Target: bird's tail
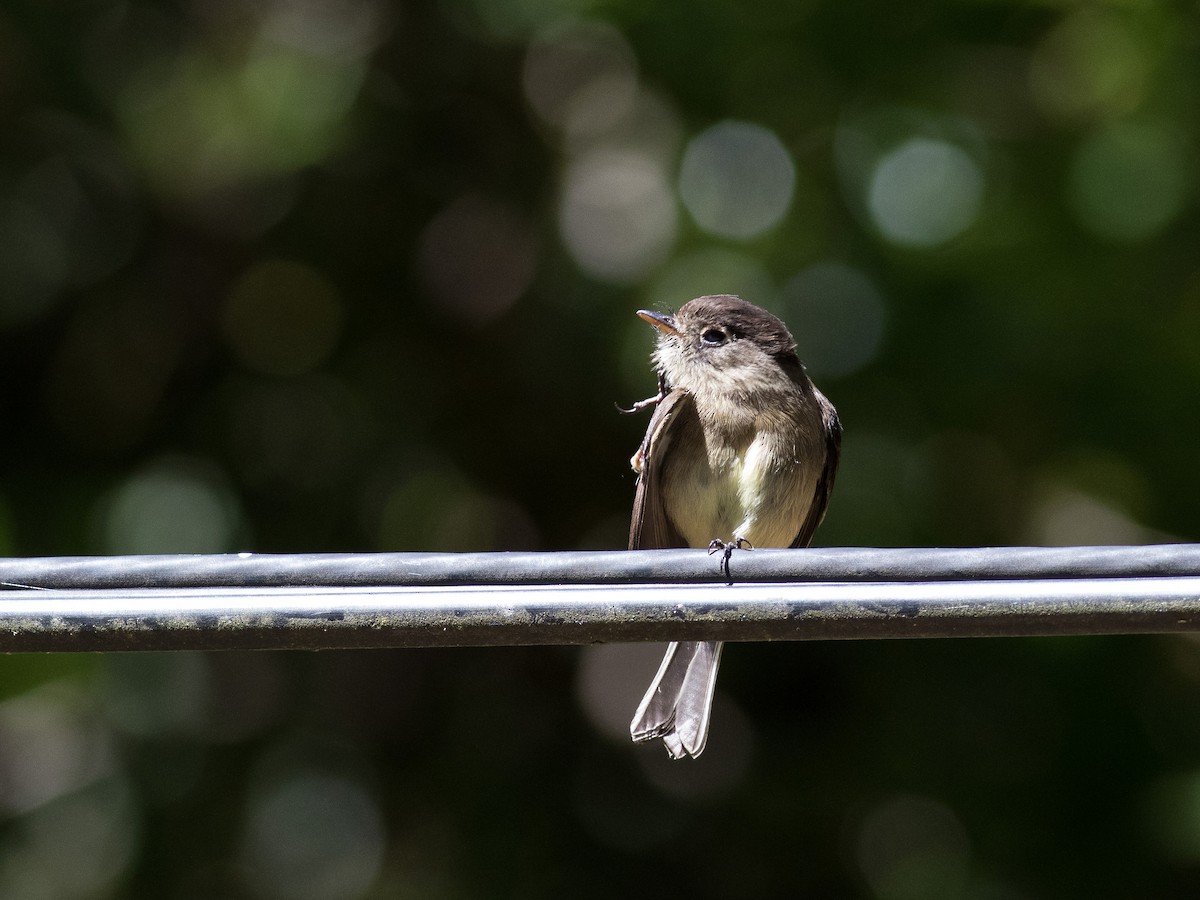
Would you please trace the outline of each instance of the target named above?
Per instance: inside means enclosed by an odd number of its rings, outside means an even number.
[[[703,752],[708,736],[711,708],[722,647],[722,642],[673,642],[668,647],[660,667],[630,725],[632,739],[637,743],[661,737],[671,756],[677,760],[685,756],[697,757]]]

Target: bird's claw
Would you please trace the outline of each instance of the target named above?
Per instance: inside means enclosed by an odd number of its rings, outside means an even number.
[[[665,375],[661,371],[658,375],[658,391],[656,395],[633,403],[631,407],[627,409],[622,407],[618,404],[614,404],[619,412],[623,414],[633,414],[647,407],[656,405],[661,402],[666,398],[668,391]]]
[[[728,583],[732,584],[732,579],[730,571],[730,559],[735,549],[754,550],[753,545],[747,539],[736,535],[732,541],[728,542],[718,539],[714,539],[709,543],[708,552],[710,556],[717,552],[722,552],[721,568]]]

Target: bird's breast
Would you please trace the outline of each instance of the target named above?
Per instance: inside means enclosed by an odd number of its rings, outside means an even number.
[[[707,547],[712,539],[730,540],[741,537],[760,547],[788,547],[801,528],[817,479],[797,456],[794,434],[789,430],[752,429],[738,435],[700,427],[698,421],[673,444],[663,484],[666,513],[691,547]]]

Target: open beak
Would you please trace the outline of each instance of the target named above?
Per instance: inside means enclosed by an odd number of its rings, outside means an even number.
[[[636,315],[665,333],[678,336],[680,332],[674,317],[670,315],[646,310],[638,310]]]

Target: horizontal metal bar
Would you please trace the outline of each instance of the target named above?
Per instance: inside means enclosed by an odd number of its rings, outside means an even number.
[[[180,587],[345,586],[507,584],[608,584],[662,582],[723,582],[716,562],[702,550],[462,553],[271,554],[76,557],[0,559],[0,585],[66,589]],[[733,556],[733,575],[738,582],[946,581],[951,580],[1134,577],[1200,575],[1200,543],[1126,547],[858,548],[761,549]]]
[[[0,599],[0,651],[47,651],[404,647],[562,644],[707,638],[736,641],[1140,633],[1200,631],[1200,577],[988,581],[595,585],[162,588],[13,591]]]

